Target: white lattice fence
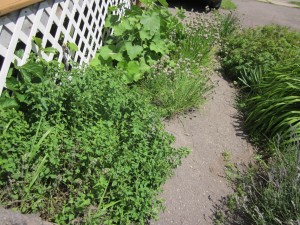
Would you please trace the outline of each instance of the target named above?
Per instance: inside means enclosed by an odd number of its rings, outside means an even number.
[[[37,52],[37,48],[32,41],[33,36],[43,39],[43,47],[53,47],[59,50],[59,61],[62,61],[63,53],[62,44],[69,42],[74,43],[78,46],[78,50],[72,58],[80,64],[88,63],[90,59],[94,57],[96,51],[102,44],[103,39],[109,34],[103,29],[109,6],[125,3],[125,7],[130,7],[130,0],[47,0],[1,17],[0,18],[0,95],[5,83],[6,77],[10,67],[15,60],[21,65],[25,63],[31,51]],[[53,54],[42,54],[47,61],[53,59]],[[23,52],[21,59],[16,52]],[[122,14],[122,10],[118,10],[118,14]]]

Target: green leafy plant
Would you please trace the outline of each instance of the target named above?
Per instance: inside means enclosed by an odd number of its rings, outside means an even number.
[[[228,44],[224,45],[223,53],[227,53],[223,58],[223,63],[230,77],[235,76],[242,90],[241,97],[241,102],[243,106],[242,111],[245,117],[245,129],[253,136],[263,136],[271,139],[276,137],[279,133],[284,140],[283,143],[292,141],[290,133],[295,132],[298,137],[298,122],[299,122],[297,106],[299,97],[297,93],[298,85],[299,68],[300,36],[298,32],[290,31],[286,28],[272,25],[253,29],[249,29],[237,34],[233,35],[236,39],[228,38]],[[268,39],[268,43],[264,42]]]
[[[184,21],[185,27],[181,34],[179,40],[176,32],[171,32],[171,38],[175,40],[177,37],[178,48],[168,55],[164,55],[157,63],[152,66],[148,76],[138,84],[145,93],[151,96],[152,101],[162,112],[163,116],[172,116],[175,114],[184,112],[197,107],[205,101],[205,96],[211,87],[209,80],[210,70],[214,67],[213,62],[213,57],[219,43],[219,29],[220,21],[219,17],[215,15],[199,14],[190,15],[188,13]]]
[[[217,213],[217,219],[225,224],[236,222],[240,224],[295,224],[299,222],[300,214],[299,207],[300,203],[299,188],[299,107],[299,64],[300,36],[299,32],[291,31],[284,27],[272,25],[240,31],[224,39],[228,43],[224,43],[222,54],[226,75],[235,80],[240,88],[240,109],[244,116],[244,128],[249,133],[252,140],[259,144],[261,156],[256,158],[257,165],[249,167],[246,172],[240,172],[235,167],[233,179],[235,186],[235,193],[227,198],[226,204],[227,210]]]
[[[170,13],[167,7],[167,4],[164,0],[159,2],[164,6],[159,6],[153,1],[142,1],[145,5],[145,9],[133,5],[130,10],[126,10],[125,14],[120,20],[117,15],[111,14],[108,17],[106,21],[105,27],[113,30],[113,36],[105,42],[105,45],[100,49],[92,63],[93,65],[102,64],[113,66],[123,69],[126,73],[124,77],[127,83],[131,83],[142,78],[145,73],[149,72],[150,68],[161,56],[169,53],[175,46],[173,42],[169,38],[171,32],[177,29],[179,33],[182,27],[182,25],[177,18]]]
[[[299,222],[300,214],[299,207],[300,203],[299,188],[299,95],[299,62],[300,38],[299,33],[277,26],[266,26],[243,31],[234,35],[235,40],[229,36],[228,43],[224,45],[223,58],[224,65],[231,78],[238,80],[237,84],[241,87],[240,98],[241,109],[245,119],[244,127],[254,141],[265,147],[261,149],[261,156],[256,158],[258,164],[250,168],[245,172],[235,171],[235,193],[227,198],[227,203],[230,208],[217,218],[226,219],[225,224],[236,221],[240,224],[295,224]]]
[[[48,62],[39,56],[43,53],[55,53],[58,51],[51,47],[47,48],[42,48],[42,39],[34,37],[33,40],[38,48],[38,54],[31,54],[27,63],[20,67],[15,62],[15,68],[11,68],[7,76],[6,83],[6,89],[0,98],[0,107],[4,109],[9,108],[21,108],[21,110],[27,111],[28,115],[41,114],[46,111],[56,111],[60,109],[51,107],[59,105],[55,102],[60,102],[59,98],[56,94],[60,92],[53,91],[60,88],[60,86],[56,84],[60,79],[59,75],[55,77],[55,73],[63,67],[55,60]],[[49,84],[49,87],[45,86]]]
[[[241,73],[247,72],[259,66],[264,71],[269,69],[286,59],[296,58],[299,56],[300,48],[300,36],[299,32],[291,31],[287,28],[276,25],[271,25],[262,27],[245,29],[245,30],[235,33],[226,39],[226,43],[223,47],[222,53],[221,55],[223,59],[223,65],[227,76],[232,79],[237,80]]]
[[[122,71],[105,67],[87,67],[82,69],[74,68],[70,71],[65,71],[63,67],[54,63],[46,64],[41,61],[32,58],[23,66],[17,68],[18,72],[17,79],[3,93],[5,100],[12,99],[18,103],[14,106],[0,108],[0,163],[1,167],[0,176],[0,186],[1,190],[0,203],[6,207],[19,209],[24,213],[34,213],[39,212],[43,219],[61,224],[145,224],[150,218],[155,217],[161,206],[158,196],[161,186],[188,152],[186,148],[176,149],[171,147],[174,138],[165,131],[158,112],[149,102],[147,98],[139,94],[136,90],[125,85],[122,79]],[[31,70],[35,63],[42,72],[38,75]],[[22,102],[15,96],[20,92],[25,96]],[[40,76],[38,82],[34,82],[35,76]]]

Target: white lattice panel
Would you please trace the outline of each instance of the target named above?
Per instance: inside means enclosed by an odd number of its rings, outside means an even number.
[[[15,60],[21,65],[25,63],[31,51],[37,52],[37,48],[32,41],[32,37],[40,37],[43,41],[43,47],[53,47],[59,50],[59,61],[62,61],[63,54],[62,45],[68,42],[75,43],[78,47],[78,51],[72,56],[73,60],[77,62],[81,65],[84,63],[88,63],[90,59],[94,57],[96,51],[102,44],[102,42],[109,33],[103,29],[107,13],[110,6],[116,5],[124,3],[126,8],[130,7],[130,0],[48,0],[42,2],[4,16],[0,17],[0,94],[5,84],[6,76],[9,69]],[[53,54],[48,55],[42,54],[46,60],[52,60]],[[21,51],[25,53],[19,58],[16,53]],[[122,10],[118,10],[118,14],[122,14]]]

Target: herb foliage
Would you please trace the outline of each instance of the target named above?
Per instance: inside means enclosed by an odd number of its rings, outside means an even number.
[[[4,91],[2,100],[8,102],[14,101],[14,105],[7,105],[0,110],[0,145],[1,151],[0,156],[1,172],[0,187],[2,191],[0,197],[1,205],[11,208],[18,208],[24,213],[34,213],[39,212],[44,219],[61,224],[145,224],[150,218],[155,217],[161,206],[158,196],[161,186],[188,152],[185,148],[177,149],[170,147],[175,139],[164,130],[157,110],[151,106],[147,98],[125,85],[121,77],[122,71],[90,66],[83,69],[73,67],[72,71],[66,71],[54,62],[44,63],[38,58],[32,58],[23,66],[18,68],[12,76],[16,80]]]

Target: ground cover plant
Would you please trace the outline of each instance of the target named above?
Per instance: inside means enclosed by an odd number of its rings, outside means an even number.
[[[0,200],[1,204],[9,208],[15,208],[24,213],[34,213],[39,212],[44,219],[61,224],[143,224],[156,215],[160,207],[160,202],[157,196],[161,186],[186,154],[186,149],[176,149],[172,147],[173,137],[166,133],[156,109],[150,105],[147,98],[125,84],[121,75],[122,71],[115,70],[105,67],[100,68],[90,67],[79,69],[75,67],[69,72],[64,70],[55,62],[45,62],[38,58],[33,57],[9,78],[10,84],[1,97],[2,104],[0,112],[1,122],[0,149],[1,147],[0,160],[1,167],[0,184],[1,191]]]
[[[246,116],[245,126],[248,132],[254,135],[258,133],[271,139],[276,138],[279,134],[283,140],[282,143],[286,145],[286,142],[295,142],[299,137],[299,132],[300,112],[299,108],[300,96],[298,91],[300,87],[300,82],[299,78],[300,74],[300,63],[299,58],[293,58],[282,64],[277,66],[272,70],[261,75],[258,80],[250,84],[246,83],[251,87],[252,94],[245,99],[243,110]],[[258,74],[263,72],[257,72]]]
[[[194,63],[188,59],[178,61],[177,66],[169,66],[167,61],[169,57],[165,55],[155,66],[155,67],[144,81],[139,85],[143,93],[147,95],[151,96],[151,101],[160,109],[163,116],[169,117],[178,113],[180,113],[199,106],[199,104],[203,103],[206,95],[210,87],[208,85],[208,76],[203,74],[207,71],[200,71],[200,67],[196,68],[199,74],[194,75],[195,71],[191,71],[190,67],[185,67]]]
[[[297,90],[299,71],[300,35],[298,32],[290,31],[286,28],[273,25],[257,28],[253,28],[238,32],[232,36],[236,39],[226,38],[227,42],[224,46],[223,54],[223,64],[229,77],[235,80],[241,88],[240,105],[245,118],[245,129],[253,136],[259,135],[264,137],[257,139],[269,138],[271,139],[280,134],[285,141],[293,141],[290,134],[292,130],[296,134],[299,120],[298,113],[298,103],[299,95],[293,90]]]
[[[226,39],[228,42],[224,44],[224,48],[222,54],[225,70],[230,78],[236,81],[240,89],[239,108],[244,117],[244,128],[257,145],[263,146],[257,157],[258,163],[244,172],[234,171],[233,181],[235,185],[235,193],[228,198],[229,213],[224,216],[219,216],[225,225],[231,221],[237,221],[241,224],[297,224],[300,218],[299,202],[300,198],[299,193],[299,120],[299,78],[300,72],[299,68],[300,32],[291,31],[286,28],[273,25],[263,27],[253,28],[238,32]]]
[[[273,66],[277,65],[280,61],[288,59],[297,58],[300,50],[299,43],[300,36],[299,32],[291,31],[287,28],[276,25],[270,25],[261,27],[245,29],[234,33],[226,39],[226,42],[224,46],[222,55],[223,59],[223,66],[227,76],[234,80],[238,80],[238,78],[241,74],[248,73],[248,71],[260,67],[264,70],[272,69]]]

